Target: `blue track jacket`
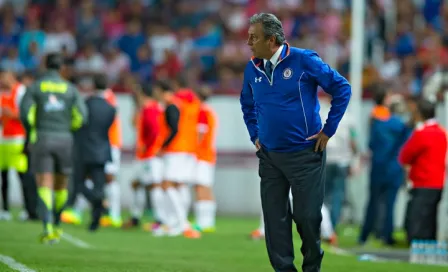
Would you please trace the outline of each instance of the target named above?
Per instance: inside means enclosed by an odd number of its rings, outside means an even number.
[[[258,139],[263,148],[268,151],[281,152],[292,152],[302,150],[314,144],[316,140],[307,140],[305,139],[317,133],[323,128],[319,113],[320,107],[316,88],[320,86],[332,96],[331,109],[323,129],[324,133],[330,137],[334,135],[339,123],[345,112],[351,96],[351,87],[347,80],[325,63],[321,59],[314,51],[291,47],[286,42],[277,64],[273,69],[272,77],[270,80],[264,71],[263,59],[252,58],[248,63],[245,69],[243,86],[240,99],[244,120],[253,143]]]

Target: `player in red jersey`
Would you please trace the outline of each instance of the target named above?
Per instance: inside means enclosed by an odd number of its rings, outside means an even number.
[[[138,111],[135,117],[136,133],[137,142],[136,143],[136,168],[135,170],[137,182],[133,182],[133,189],[134,195],[131,209],[132,217],[130,221],[124,225],[127,227],[139,225],[144,210],[145,202],[145,189],[150,193],[151,203],[156,220],[160,222],[164,216],[164,194],[161,187],[163,166],[162,160],[157,156],[162,146],[164,140],[160,131],[160,127],[163,120],[163,109],[156,100],[152,98],[152,85],[143,85],[141,100],[141,107]]]
[[[197,155],[197,163],[195,171],[195,182],[196,201],[194,209],[195,213],[196,225],[203,232],[215,232],[215,225],[216,203],[214,197],[212,188],[214,183],[215,166],[217,157],[216,148],[217,116],[215,112],[206,102],[206,101],[211,94],[211,90],[205,87],[198,90],[198,95],[201,102],[201,106],[198,123],[198,128],[199,142],[196,155]]]

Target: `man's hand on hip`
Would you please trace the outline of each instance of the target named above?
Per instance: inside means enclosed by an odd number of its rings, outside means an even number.
[[[307,138],[306,140],[310,140],[317,139],[316,144],[314,150],[316,152],[320,151],[321,152],[325,149],[329,138],[326,134],[321,131],[319,133]]]
[[[257,151],[260,150],[261,146],[259,142],[259,139],[256,139],[255,144],[255,146]]]

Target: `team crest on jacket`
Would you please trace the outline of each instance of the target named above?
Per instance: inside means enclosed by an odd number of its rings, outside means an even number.
[[[284,79],[288,79],[291,78],[293,73],[291,68],[286,68],[283,72],[283,77]]]

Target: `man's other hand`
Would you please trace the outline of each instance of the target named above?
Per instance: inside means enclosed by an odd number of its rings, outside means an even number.
[[[259,142],[259,139],[256,139],[255,144],[255,146],[257,151],[260,150],[261,146]]]
[[[317,139],[316,144],[314,150],[316,152],[320,151],[321,153],[326,147],[327,143],[329,139],[329,137],[322,132],[321,130],[319,133],[307,138],[306,140],[310,140]]]

